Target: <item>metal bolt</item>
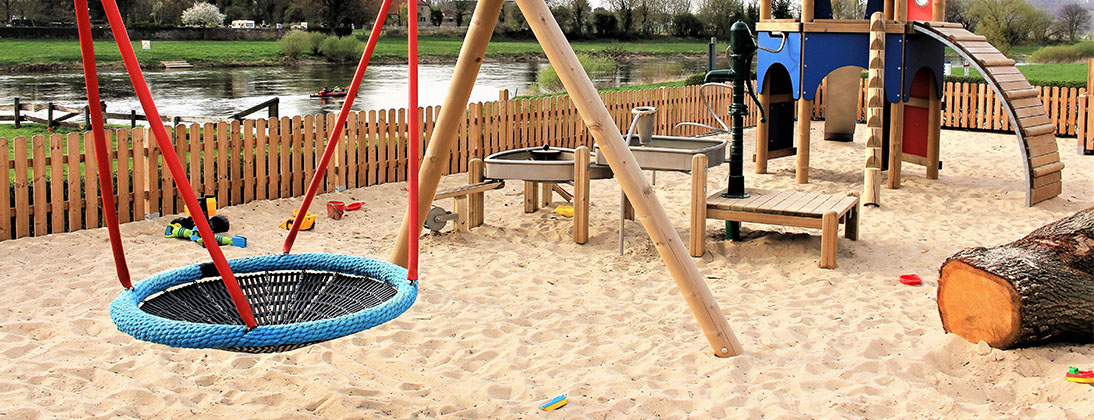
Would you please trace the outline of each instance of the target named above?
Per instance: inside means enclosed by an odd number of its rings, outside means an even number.
[[[724,347],[722,349],[721,347],[721,351],[724,355],[724,353],[728,353],[728,349]]]

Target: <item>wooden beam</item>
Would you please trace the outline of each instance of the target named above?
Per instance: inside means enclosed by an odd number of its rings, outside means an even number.
[[[617,179],[634,206],[637,214],[705,334],[716,356],[727,357],[739,354],[743,351],[706,283],[641,170],[637,161],[624,142],[621,134],[588,76],[580,64],[575,53],[543,0],[516,0],[517,4],[553,66],[600,149],[604,154]],[[577,159],[584,159],[581,153]]]

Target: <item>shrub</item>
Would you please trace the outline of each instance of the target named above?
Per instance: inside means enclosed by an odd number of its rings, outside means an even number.
[[[220,13],[219,9],[215,6],[207,2],[200,2],[187,9],[182,13],[181,20],[184,26],[207,27],[221,27],[226,16]]]
[[[328,61],[337,62],[346,62],[355,58],[358,54],[358,49],[360,45],[353,37],[340,37],[330,36],[323,40],[319,47],[319,51]]]
[[[1078,62],[1085,59],[1094,58],[1094,42],[1084,42],[1068,46],[1053,46],[1045,47],[1035,52],[1031,57],[1031,61],[1038,63],[1071,63]]]
[[[685,80],[683,85],[687,86],[698,85],[702,85],[705,81],[706,73],[699,73],[688,76]]]
[[[307,42],[308,48],[312,54],[317,55],[320,53],[319,48],[322,42],[327,38],[326,34],[319,32],[307,32]]]
[[[291,59],[297,59],[303,52],[307,50],[309,46],[308,41],[308,34],[299,30],[292,30],[281,38],[279,41],[279,45],[284,56]]]
[[[610,59],[598,58],[594,58],[583,54],[578,56],[579,62],[593,81],[614,75],[616,68],[616,63]],[[541,70],[537,76],[536,80],[539,88],[542,92],[555,92],[560,91],[564,88],[556,71],[551,65]]]

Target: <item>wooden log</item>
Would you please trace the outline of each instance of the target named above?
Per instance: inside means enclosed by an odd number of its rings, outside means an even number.
[[[1074,215],[1039,228],[1022,239],[992,248],[977,247],[964,250],[951,257],[941,266],[937,300],[944,329],[975,343],[982,340],[993,347],[1003,349],[1029,346],[1051,341],[1070,341],[1091,342],[1094,323],[1094,208],[1089,208]]]

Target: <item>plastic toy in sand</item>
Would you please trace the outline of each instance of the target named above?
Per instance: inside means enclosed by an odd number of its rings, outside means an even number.
[[[553,211],[556,213],[565,217],[574,217],[574,210],[573,206],[567,205],[560,205]]]
[[[314,228],[314,224],[317,216],[309,212],[302,220],[299,230],[310,230]],[[293,210],[293,218],[286,219],[280,226],[281,229],[291,230],[294,220],[294,219],[298,213],[298,210]]]
[[[364,204],[363,202],[355,202],[347,205],[345,202],[339,201],[328,201],[327,206],[327,214],[329,218],[336,220],[340,220],[347,211],[353,211],[360,210]]]
[[[169,224],[165,231],[165,237],[170,238],[188,239],[204,246],[204,242],[201,238],[196,229],[187,228],[179,224]],[[238,235],[230,237],[219,235],[215,235],[215,239],[218,244],[226,246],[234,246],[244,248],[248,245],[246,237]]]
[[[1071,366],[1066,376],[1066,380],[1070,382],[1089,384],[1094,384],[1094,370],[1089,370],[1083,371],[1078,369],[1077,367]]]
[[[540,410],[545,411],[553,411],[558,409],[566,405],[568,401],[565,395],[561,395],[556,397],[548,402],[540,406]]]
[[[915,274],[907,274],[899,276],[900,283],[907,285],[918,285],[922,283],[921,277]]]

